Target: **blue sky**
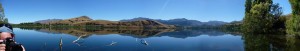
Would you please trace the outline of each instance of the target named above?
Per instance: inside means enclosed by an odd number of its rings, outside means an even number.
[[[93,19],[110,20],[115,21],[123,19],[129,19],[139,17],[143,17],[155,19],[161,19],[165,20],[179,18],[185,18],[193,20],[198,20],[203,22],[212,21],[223,21],[227,22],[236,21],[242,20],[244,15],[244,8],[245,0],[1,0],[1,4],[2,3],[5,10],[5,14],[7,18],[8,18],[10,23],[33,22],[33,21],[49,19],[66,19],[86,15],[84,16],[88,16]],[[275,4],[276,3],[279,3],[283,8],[284,14],[286,14],[291,13],[290,4],[289,6],[288,0],[273,0]]]

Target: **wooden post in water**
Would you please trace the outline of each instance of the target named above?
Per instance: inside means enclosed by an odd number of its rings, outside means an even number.
[[[62,51],[62,47],[63,41],[62,43],[62,38],[61,36],[59,45],[60,47],[60,51]]]

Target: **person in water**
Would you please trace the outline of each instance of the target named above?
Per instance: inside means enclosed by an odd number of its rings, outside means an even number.
[[[24,49],[23,45],[19,44],[18,43],[14,41],[15,35],[14,37],[15,33],[14,35],[12,27],[10,24],[0,24],[0,34],[1,32],[0,37],[0,51],[25,51],[25,47]]]

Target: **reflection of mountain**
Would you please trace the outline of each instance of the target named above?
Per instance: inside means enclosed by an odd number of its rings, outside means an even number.
[[[117,34],[125,36],[129,36],[137,38],[141,38],[154,37],[160,37],[165,36],[177,38],[183,38],[194,37],[202,35],[215,36],[220,36],[225,35],[227,34],[218,30],[210,29],[194,30],[178,30],[174,31],[173,29],[90,29],[80,28],[76,29],[72,28],[53,28],[51,29],[37,29],[37,31],[42,32],[48,33],[59,34],[63,33],[64,34],[68,34],[73,35],[78,37],[82,36],[82,38],[85,38],[89,36],[94,34],[97,35],[104,35],[113,34]],[[238,34],[232,34],[235,35],[240,35]]]
[[[171,32],[167,32],[163,34],[157,36],[166,36],[178,38],[183,38],[194,37],[202,35],[215,36],[220,36],[225,35],[227,34],[218,30],[212,29],[202,29],[200,30],[183,30]],[[238,35],[240,34],[235,34]]]
[[[78,37],[83,36],[83,38],[85,38],[89,36],[94,34],[99,35],[115,34],[125,35],[129,35],[133,37],[140,38],[144,38],[153,36],[161,34],[161,33],[173,31],[173,29],[83,29],[85,28],[80,29],[66,28],[56,28],[54,29],[41,29],[37,30],[37,31],[49,33],[61,33],[73,35]]]

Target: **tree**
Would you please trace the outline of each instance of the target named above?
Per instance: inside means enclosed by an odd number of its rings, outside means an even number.
[[[3,22],[6,23],[8,23],[8,19],[6,17]]]
[[[8,23],[7,17],[6,19],[5,17],[4,10],[1,3],[0,4],[0,23]]]
[[[292,10],[292,12],[293,14],[300,15],[300,11],[299,13],[300,9],[300,2],[299,4],[300,0],[289,0],[290,3],[292,7],[293,12]]]
[[[282,22],[280,19],[280,18],[283,12],[282,11],[282,7],[280,7],[278,3],[274,5],[272,0],[246,0],[245,7],[246,7],[245,10],[245,16],[243,20],[242,29],[244,33],[270,33],[276,31],[280,28],[281,28],[281,25],[285,25],[286,24],[280,22]],[[280,25],[278,29],[277,26],[279,25]]]
[[[278,3],[271,5],[271,9],[270,14],[273,14],[270,16],[274,17],[274,24],[273,29],[276,30],[281,31],[279,32],[284,32],[285,30],[285,24],[287,16],[285,15],[281,15],[283,14],[282,7],[280,7]]]
[[[271,3],[272,5],[273,1],[271,0],[253,0],[253,3],[252,4],[254,5],[262,3]]]
[[[292,17],[288,20],[286,24],[287,26],[286,25],[287,29],[288,30],[286,30],[288,34],[294,35],[298,35],[299,37],[300,33],[300,0],[289,0],[290,3],[292,7]]]
[[[246,0],[246,4],[245,5],[246,9],[244,10],[246,10],[245,17],[243,20],[242,30],[246,33],[263,33],[270,32],[270,31],[272,28],[274,21],[273,17],[270,11],[271,11],[272,1],[273,0]]]
[[[245,8],[246,6],[245,11],[247,13],[249,13],[251,8],[252,8],[252,1],[254,0],[246,0]]]
[[[248,33],[262,33],[269,32],[269,29],[270,31],[273,25],[274,20],[271,16],[271,14],[269,14],[269,10],[270,6],[269,8],[270,4],[268,3],[260,3],[262,4],[253,5],[253,6],[250,11],[251,12],[247,13],[246,18],[245,16],[243,27],[245,32]]]
[[[279,17],[281,17],[283,13],[282,11],[282,7],[280,7],[278,3],[271,5],[271,6],[270,10],[271,8],[270,12],[275,19],[279,19]]]

